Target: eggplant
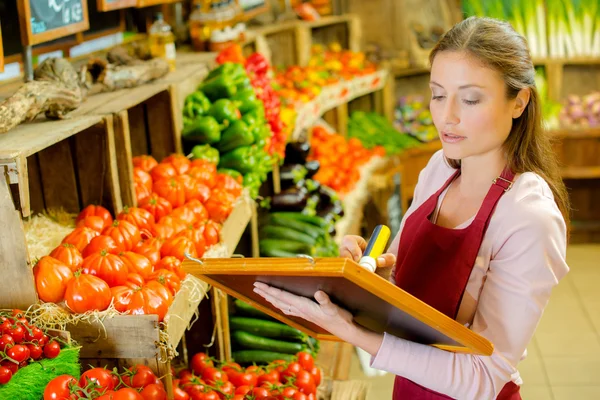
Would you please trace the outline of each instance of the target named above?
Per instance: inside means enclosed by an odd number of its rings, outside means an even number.
[[[298,164],[305,165],[311,148],[310,143],[306,142],[291,142],[286,145],[284,164]]]
[[[306,169],[303,165],[297,164],[285,164],[280,169],[280,180],[282,188],[284,187],[288,188],[293,186],[300,181],[303,180],[307,173]]]
[[[332,189],[326,186],[322,185],[321,186],[318,191],[320,198],[320,203],[319,201],[320,207],[324,208],[337,201],[339,201],[339,198],[336,192]]]
[[[303,188],[297,188],[290,188],[276,195],[272,196],[270,211],[276,212],[277,211],[302,211],[307,205],[309,197],[307,190]]]
[[[314,161],[310,161],[305,164],[304,165],[307,171],[306,178],[310,179],[317,174],[320,168],[320,162],[316,160],[312,160]]]
[[[322,185],[319,181],[317,181],[310,179],[305,180],[307,181],[303,181],[301,182],[305,182],[304,185],[310,193],[315,193],[315,192],[320,195],[319,191]]]

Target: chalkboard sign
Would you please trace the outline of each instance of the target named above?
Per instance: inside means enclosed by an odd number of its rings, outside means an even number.
[[[87,0],[18,0],[18,6],[20,21],[22,42],[26,45],[33,45],[45,42],[82,31],[87,30],[89,27]]]
[[[126,8],[133,7],[137,5],[137,0],[96,0],[97,4],[97,11],[109,11]]]

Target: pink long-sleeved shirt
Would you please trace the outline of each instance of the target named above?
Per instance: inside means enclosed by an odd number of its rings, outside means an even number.
[[[502,196],[495,210],[479,251],[458,312],[457,321],[490,340],[495,346],[495,352],[490,357],[448,352],[395,337],[386,333],[381,347],[371,363],[371,367],[402,376],[430,389],[457,399],[494,399],[508,381],[523,384],[516,366],[526,355],[526,348],[532,337],[550,296],[551,290],[569,270],[565,261],[566,251],[566,226],[547,183],[535,173],[523,173],[517,177],[512,188]],[[399,233],[390,246],[390,251],[396,254],[405,219],[442,186],[455,170],[448,166],[441,151],[434,155],[426,167],[420,174],[412,205],[406,213]],[[471,223],[472,219],[457,227],[462,228]],[[438,200],[438,208],[445,195],[445,191]]]

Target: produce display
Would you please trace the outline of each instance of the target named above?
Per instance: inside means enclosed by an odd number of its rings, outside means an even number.
[[[344,194],[350,192],[360,178],[359,168],[370,160],[374,155],[384,156],[385,154],[383,147],[376,147],[371,150],[366,149],[357,138],[348,139],[337,133],[331,133],[321,126],[317,126],[312,129],[312,140],[311,138],[312,151],[308,159],[319,161],[320,165],[319,171],[313,178],[322,184],[331,188],[339,194]]]
[[[41,329],[24,316],[23,312],[19,310],[0,311],[0,399],[16,399],[20,398],[35,399],[41,398],[45,387],[52,379],[62,374],[75,374],[79,373],[78,354],[78,349],[72,347],[65,341],[52,332]]]
[[[62,374],[50,381],[43,392],[43,400],[90,400],[94,399],[103,400],[167,400],[167,393],[163,384],[150,368],[142,364],[138,364],[119,372],[117,368],[111,370],[99,367],[90,369],[79,375]]]
[[[537,67],[535,70],[535,81],[541,105],[543,119],[543,123],[546,129],[556,129],[559,125],[559,114],[562,107],[560,103],[550,100],[548,93],[548,84],[544,67]]]
[[[299,352],[306,352],[316,356],[319,350],[319,342],[296,329],[281,323],[251,306],[239,300],[234,300],[235,314],[230,316],[231,338],[234,352],[233,357],[237,362],[262,364],[278,359],[289,361],[293,359],[293,355]]]
[[[214,149],[219,153],[218,168],[235,178],[242,177],[244,186],[249,189],[251,197],[257,197],[260,186],[267,178],[267,174],[272,170],[275,159],[269,152],[271,148],[272,127],[265,119],[265,103],[259,99],[242,64],[227,62],[211,71],[196,92],[186,98],[184,109],[184,126],[182,137],[184,151],[195,159],[206,159],[213,161],[218,157]]]
[[[191,358],[189,369],[184,369],[178,372],[178,379],[174,379],[175,399],[180,400],[216,400],[220,399],[233,400],[316,400],[317,389],[321,383],[322,377],[322,372],[315,364],[312,356],[305,352],[298,352],[295,356],[287,354],[282,358],[271,359],[265,366],[252,365],[245,368],[241,366],[250,364],[253,357],[239,356],[232,362],[221,363],[204,353],[197,353]]]
[[[422,142],[430,142],[439,139],[438,134],[433,122],[431,114],[423,96],[402,96],[399,101],[395,111],[395,124],[396,128],[413,136]]]
[[[370,149],[380,146],[384,148],[387,155],[392,155],[397,154],[406,149],[420,145],[420,142],[412,136],[399,131],[384,117],[376,113],[368,113],[357,111],[352,113],[348,123],[348,136],[359,140],[365,148]]]
[[[112,304],[117,311],[132,314],[155,314],[163,320],[186,274],[181,270],[180,265],[186,254],[200,258],[208,247],[218,244],[221,225],[231,213],[234,203],[242,192],[242,185],[229,175],[217,172],[216,165],[204,160],[189,161],[185,156],[174,154],[159,162],[149,156],[138,156],[133,159],[135,183],[138,207],[127,207],[115,218],[102,206],[89,205],[77,216],[75,229],[63,239],[61,244],[48,255],[41,258],[33,269],[38,296],[43,302],[62,303],[75,314],[105,310]]]
[[[586,128],[590,127],[594,128],[600,126],[600,92],[593,92],[584,96],[569,95],[563,103],[563,106],[559,114],[559,122],[561,127],[576,128]]]

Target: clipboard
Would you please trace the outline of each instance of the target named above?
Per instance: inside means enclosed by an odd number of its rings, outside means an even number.
[[[242,258],[185,260],[181,266],[185,271],[223,291],[229,295],[246,302],[263,312],[319,340],[341,340],[318,326],[300,318],[286,315],[252,291],[254,282],[258,281],[289,292],[312,299],[315,292],[321,290],[328,294],[334,303],[350,311],[354,316],[355,322],[372,331],[379,333],[386,332],[395,336],[448,351],[490,356],[493,351],[493,345],[490,341],[450,318],[376,274],[367,270],[350,259],[338,258],[312,258],[305,255],[297,258]]]

